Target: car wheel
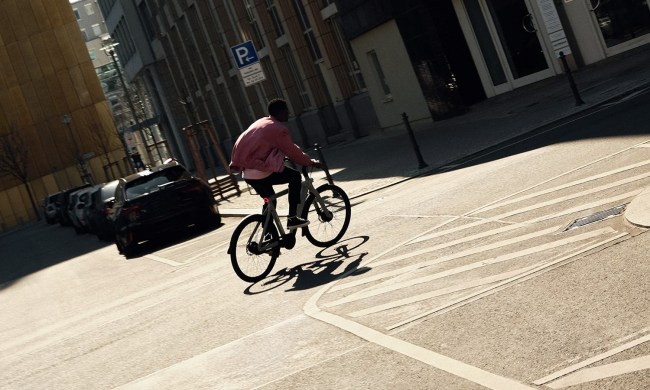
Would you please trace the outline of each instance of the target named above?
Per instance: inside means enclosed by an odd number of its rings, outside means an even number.
[[[130,256],[134,251],[137,245],[137,242],[133,236],[132,233],[127,231],[128,232],[120,233],[118,232],[115,237],[115,241],[118,251],[122,253],[125,256]]]
[[[200,222],[200,226],[206,229],[213,229],[219,226],[221,222],[221,218],[220,214],[215,214],[217,215],[211,215],[208,217],[203,218]]]

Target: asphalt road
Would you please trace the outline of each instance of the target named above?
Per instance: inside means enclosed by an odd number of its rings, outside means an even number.
[[[0,238],[0,256],[5,272],[8,263],[19,277],[0,286],[0,389],[89,389],[314,388],[515,389],[519,388],[640,389],[650,388],[650,303],[646,230],[628,224],[619,211],[650,183],[649,98],[643,93],[529,139],[430,174],[353,199],[353,220],[345,240],[331,248],[317,249],[301,238],[293,250],[283,252],[270,278],[252,286],[236,279],[226,254],[226,244],[239,218],[227,218],[216,231],[190,231],[144,247],[140,256],[127,259],[91,236],[76,236],[71,229],[41,224]]]

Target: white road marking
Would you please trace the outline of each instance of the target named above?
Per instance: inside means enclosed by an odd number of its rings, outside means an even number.
[[[355,322],[321,310],[317,307],[316,303],[329,287],[327,286],[310,298],[303,308],[305,313],[311,317],[332,325],[373,343],[417,360],[421,362],[459,377],[478,384],[490,389],[501,390],[529,390],[533,388],[509,378],[497,375],[443,355],[385,334]]]
[[[509,212],[508,217],[545,207],[581,197],[605,191],[611,188],[615,188],[645,178],[650,177],[650,173],[645,173],[637,176],[624,179],[605,185],[580,192],[560,197],[547,201],[538,203],[534,205]]]
[[[435,247],[442,248],[447,247],[463,243],[474,240],[483,238],[513,230],[527,226],[527,225],[519,223],[514,223],[499,228],[486,231],[468,236],[441,244],[440,244]],[[409,242],[409,245],[428,240],[434,237],[429,234],[420,237]]]
[[[228,241],[225,241],[219,244],[213,245],[204,250],[200,252],[196,255],[188,259],[186,263],[190,263],[199,258],[203,257],[208,254],[216,251],[220,248],[222,248],[230,244],[229,243]]]
[[[546,235],[558,230],[558,226],[531,233],[495,243],[482,246],[476,247],[439,258],[423,262],[374,275],[334,286],[331,291],[333,292],[369,283],[378,280],[392,277],[418,269],[458,259],[483,252],[488,251]],[[423,250],[392,258],[373,264],[373,267],[399,261],[405,259],[435,251],[428,248]]]
[[[392,330],[422,318],[436,313],[440,314],[465,305],[476,300],[492,294],[508,286],[513,283],[518,283],[529,279],[542,273],[544,273],[571,262],[577,260],[577,256],[590,250],[614,241],[627,235],[627,233],[622,233],[613,237],[577,251],[568,255],[560,257],[559,259],[541,265],[532,270],[526,272],[496,285],[462,298],[456,300],[428,311],[424,312],[393,325],[386,327],[387,330]]]
[[[585,369],[553,382],[547,384],[548,387],[556,389],[572,386],[584,383],[630,373],[638,371],[650,369],[650,354],[632,359]]]
[[[437,297],[465,290],[497,282],[514,277],[538,266],[534,265],[532,266],[479,279],[453,285],[452,286],[413,296],[397,300],[349,313],[348,315],[352,317],[358,317],[383,311]]]
[[[646,342],[650,341],[650,334],[647,335],[620,346],[571,366],[551,374],[535,381],[533,383],[540,386],[566,375],[605,359]]]
[[[482,208],[478,212],[483,212],[508,205],[531,199],[540,196],[566,189],[575,186],[583,184],[610,176],[650,164],[650,160],[646,160],[637,164],[633,164],[606,172],[570,182],[565,184],[544,190],[539,191],[526,195],[492,204]],[[609,187],[616,187],[612,184],[604,187],[607,189]],[[648,146],[650,148],[650,144],[643,144]]]
[[[143,258],[151,260],[165,264],[176,267],[180,266],[185,265],[185,263],[181,263],[159,256],[152,254],[148,254],[144,256],[143,257]]]
[[[486,260],[482,260],[462,266],[416,278],[395,283],[385,286],[368,290],[363,290],[357,293],[352,294],[340,300],[329,303],[324,307],[330,307],[355,300],[365,299],[371,297],[411,287],[415,285],[430,282],[439,279],[469,271],[515,259],[573,243],[591,239],[606,234],[615,233],[614,229],[608,227],[559,240],[558,240],[518,251],[497,256]]]

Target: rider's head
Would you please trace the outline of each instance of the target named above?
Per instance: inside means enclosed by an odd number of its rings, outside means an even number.
[[[285,100],[277,98],[270,101],[268,105],[268,111],[269,115],[282,122],[288,121],[289,117],[289,113],[288,106]]]

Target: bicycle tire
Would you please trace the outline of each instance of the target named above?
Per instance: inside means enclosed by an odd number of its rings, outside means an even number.
[[[280,253],[280,245],[277,245],[265,253],[255,253],[253,245],[257,245],[256,239],[261,235],[265,218],[262,214],[258,214],[246,216],[234,230],[232,235],[228,252],[230,254],[232,266],[238,277],[244,281],[254,283],[263,279],[271,272]],[[273,223],[268,229],[269,241],[279,242],[279,235],[277,229]]]
[[[305,206],[303,210],[302,217],[309,220],[310,224],[303,228],[306,238],[314,245],[320,247],[327,247],[339,241],[347,231],[351,217],[351,204],[348,196],[340,187],[330,184],[324,184],[316,189],[327,206],[328,210],[332,213],[331,217],[321,212],[313,194],[310,194],[305,203]]]

